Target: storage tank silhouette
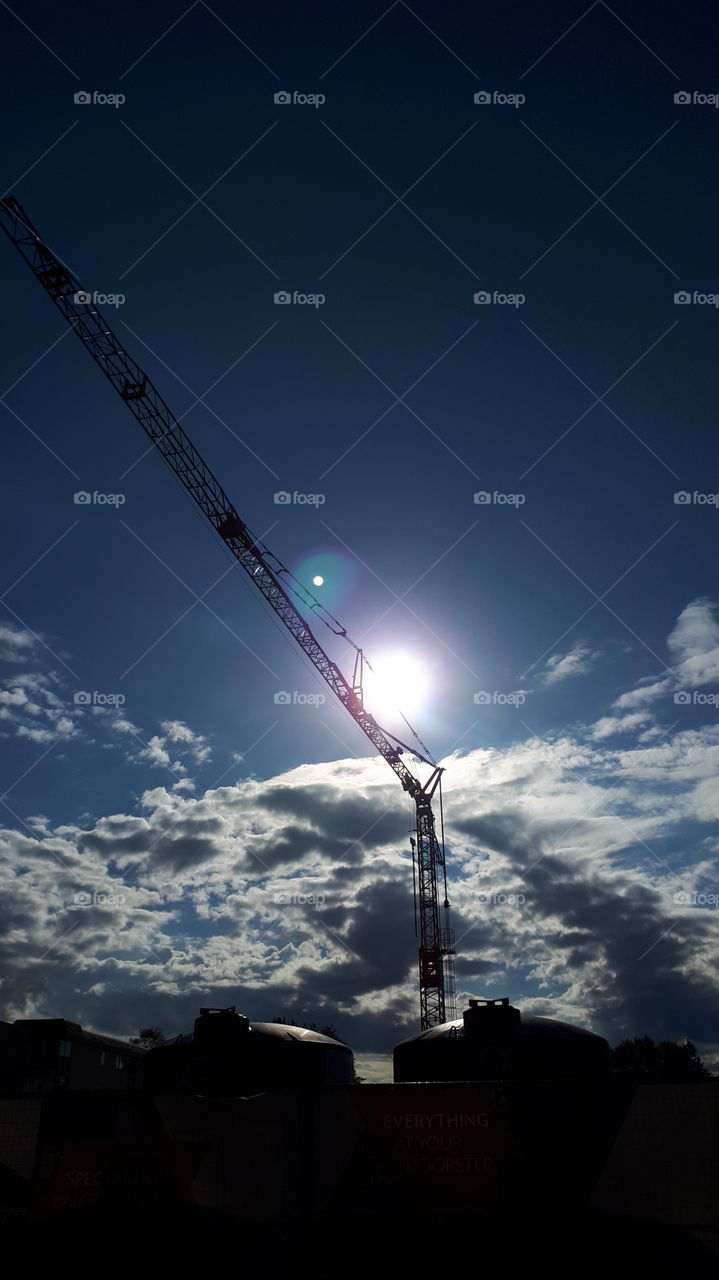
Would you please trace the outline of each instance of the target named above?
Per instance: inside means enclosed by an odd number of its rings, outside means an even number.
[[[201,1008],[192,1034],[158,1046],[147,1053],[144,1062],[144,1081],[146,1090],[156,1093],[177,1091],[216,1096],[245,1096],[273,1089],[334,1084],[347,1085],[353,1081],[353,1056],[349,1047],[330,1037],[303,1028],[275,1023],[251,1022],[233,1006],[225,1009]]]
[[[584,1080],[603,1077],[608,1072],[609,1044],[603,1038],[583,1029],[549,1018],[523,1014],[509,1004],[509,998],[471,1000],[462,1018],[432,1028],[396,1046],[394,1050],[394,1082],[415,1082],[517,1080]]]

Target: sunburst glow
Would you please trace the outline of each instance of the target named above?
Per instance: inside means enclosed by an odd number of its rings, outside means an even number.
[[[423,666],[411,653],[396,651],[371,660],[373,669],[365,672],[365,691],[367,708],[381,722],[400,711],[410,718],[422,708],[427,694],[427,678]]]

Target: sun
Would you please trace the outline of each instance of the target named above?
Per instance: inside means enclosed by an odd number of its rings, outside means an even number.
[[[406,652],[397,651],[372,659],[372,670],[365,670],[365,705],[380,723],[385,719],[396,716],[398,710],[410,719],[424,706],[427,689],[427,678],[424,668],[417,658]]]

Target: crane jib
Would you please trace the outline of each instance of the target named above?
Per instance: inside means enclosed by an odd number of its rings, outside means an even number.
[[[368,739],[393,770],[416,805],[416,870],[420,937],[419,960],[420,1011],[423,1030],[443,1022],[453,1014],[452,930],[440,928],[436,867],[445,868],[444,849],[436,834],[431,799],[443,771],[437,766],[424,786],[403,760],[403,745],[386,733],[363,706],[362,697],[325,652],[266,559],[273,554],[258,544],[222,487],[147,374],[127,352],[70,268],[60,260],[41,238],[15,197],[0,199],[0,224],[31,270],[163,458],[322,677]]]

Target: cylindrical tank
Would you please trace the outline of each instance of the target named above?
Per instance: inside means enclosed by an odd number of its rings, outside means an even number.
[[[215,1096],[245,1096],[273,1089],[334,1084],[351,1084],[353,1079],[353,1056],[349,1047],[329,1037],[307,1029],[278,1023],[250,1022],[247,1017],[237,1014],[234,1006],[226,1009],[201,1008],[192,1034],[149,1050],[144,1060],[144,1083],[146,1090],[155,1093],[178,1091]]]
[[[492,1081],[497,1080],[582,1080],[602,1078],[608,1071],[609,1045],[603,1038],[583,1029],[549,1018],[522,1014],[510,1004],[508,999],[471,999],[462,1018],[432,1028],[397,1045],[394,1050],[394,1082]]]

